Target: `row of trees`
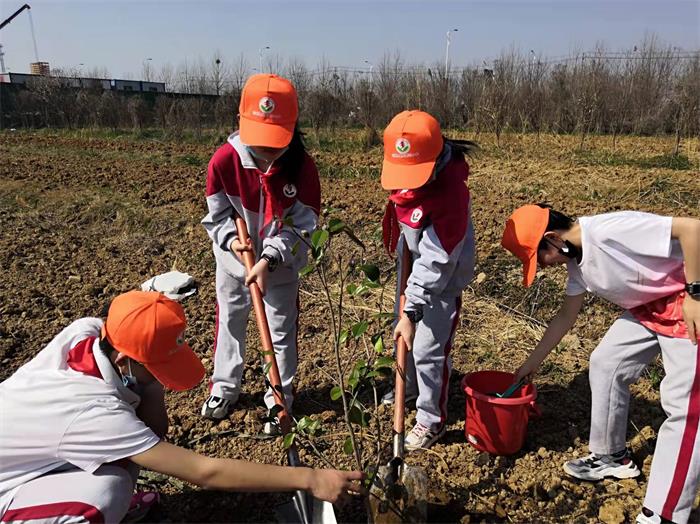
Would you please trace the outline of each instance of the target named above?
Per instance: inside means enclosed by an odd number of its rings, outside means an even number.
[[[649,36],[638,46],[623,52],[612,52],[600,46],[591,52],[576,52],[564,58],[546,59],[513,48],[502,53],[498,59],[480,66],[446,70],[443,64],[412,66],[398,54],[386,54],[380,62],[367,69],[336,67],[323,60],[313,71],[296,59],[285,62],[274,56],[264,68],[290,78],[299,92],[302,122],[316,129],[359,124],[375,130],[384,126],[395,113],[407,108],[420,108],[436,116],[444,126],[494,132],[499,140],[503,131],[580,133],[582,141],[588,133],[634,134],[675,133],[677,137],[700,134],[700,54],[680,51]],[[11,113],[4,118],[23,126],[80,126],[192,128],[232,127],[242,86],[252,71],[242,56],[230,62],[217,53],[211,63],[184,64],[176,69],[167,64],[157,73],[149,63],[144,64],[144,79],[165,81],[169,91],[191,94],[221,95],[217,98],[138,97],[96,92],[64,90],[51,77],[35,83],[28,90],[16,94]]]

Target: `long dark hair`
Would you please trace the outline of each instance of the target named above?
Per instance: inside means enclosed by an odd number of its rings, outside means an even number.
[[[554,210],[551,205],[544,203],[538,203],[537,205],[541,208],[549,210],[549,220],[545,232],[556,231],[554,230],[567,231],[574,225],[575,220],[561,212]],[[547,249],[547,244],[544,238],[540,242],[538,249]]]
[[[452,153],[452,158],[455,158],[459,154],[473,159],[481,150],[480,146],[476,142],[468,140],[450,139],[443,136],[443,139],[446,144],[450,146]]]
[[[279,161],[281,166],[286,173],[291,183],[295,182],[299,174],[307,156],[306,147],[304,141],[304,135],[297,125],[295,127],[293,135],[287,151],[283,154]]]

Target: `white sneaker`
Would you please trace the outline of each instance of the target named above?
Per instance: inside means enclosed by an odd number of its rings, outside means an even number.
[[[201,410],[201,415],[206,418],[217,421],[220,421],[228,418],[236,402],[235,401],[211,395],[204,403]]]
[[[566,473],[581,480],[592,481],[602,480],[607,477],[613,477],[619,479],[635,478],[640,475],[640,471],[632,459],[627,449],[623,452],[612,455],[599,455],[592,453],[586,457],[569,461],[564,464],[563,468]]]
[[[420,449],[426,449],[430,447],[446,433],[446,425],[444,425],[437,431],[432,431],[427,427],[417,422],[408,435],[405,438],[404,443],[406,451],[414,451]]]
[[[282,435],[281,428],[279,424],[279,420],[276,416],[271,420],[271,410],[268,410],[267,417],[266,416],[267,421],[264,423],[263,430],[263,434],[270,436],[278,436]]]
[[[278,436],[282,434],[282,432],[278,422],[266,422],[263,427],[263,434],[270,436]]]
[[[395,401],[395,391],[393,388],[383,395],[381,399],[381,403],[385,405],[393,405]],[[405,398],[405,403],[416,401],[418,397],[418,393],[416,392],[412,393],[407,391]]]
[[[652,511],[647,508],[643,508],[635,520],[635,524],[661,524],[672,523],[668,520],[663,518],[659,515],[657,515]]]

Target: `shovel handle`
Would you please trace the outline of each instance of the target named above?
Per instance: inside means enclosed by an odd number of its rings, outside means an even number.
[[[405,376],[406,378],[407,347],[406,343],[401,336],[397,339],[396,356],[396,365],[394,411],[394,434],[400,436],[402,441],[405,431],[405,395],[406,387]],[[412,265],[412,258],[405,240],[402,247],[401,264],[399,314],[399,318],[404,315],[403,311],[406,299],[405,292]]]
[[[282,384],[277,364],[261,291],[258,284],[254,282],[249,287],[262,347],[264,362],[269,365],[268,377],[277,404],[283,408],[277,415],[282,432],[285,436],[291,429],[291,423],[282,388]],[[237,234],[241,242],[247,245],[250,239],[246,223],[241,217],[236,217]],[[242,252],[242,258],[248,274],[255,264],[255,253],[251,250]]]

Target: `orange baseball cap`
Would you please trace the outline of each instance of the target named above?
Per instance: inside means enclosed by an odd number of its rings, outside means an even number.
[[[443,148],[443,139],[439,124],[436,119],[427,113],[417,110],[403,111],[395,116],[384,131],[384,157],[381,176],[381,183],[383,188],[388,190],[401,189],[415,189],[425,184],[430,178],[433,172],[436,161]]]
[[[534,205],[525,205],[515,210],[508,220],[502,238],[501,245],[521,260],[523,264],[523,285],[528,288],[534,280],[537,268],[537,254],[538,246],[545,234],[549,218],[549,209]]]
[[[118,296],[111,303],[106,321],[103,328],[103,334],[115,349],[142,364],[162,384],[171,389],[180,391],[193,388],[201,381],[205,373],[202,363],[184,339],[184,333],[187,322],[181,305],[158,292],[131,291]]]
[[[296,90],[289,80],[273,74],[255,74],[248,79],[243,89],[239,106],[240,122],[240,138],[245,145],[281,148],[288,146],[291,141],[298,116],[298,104]]]

